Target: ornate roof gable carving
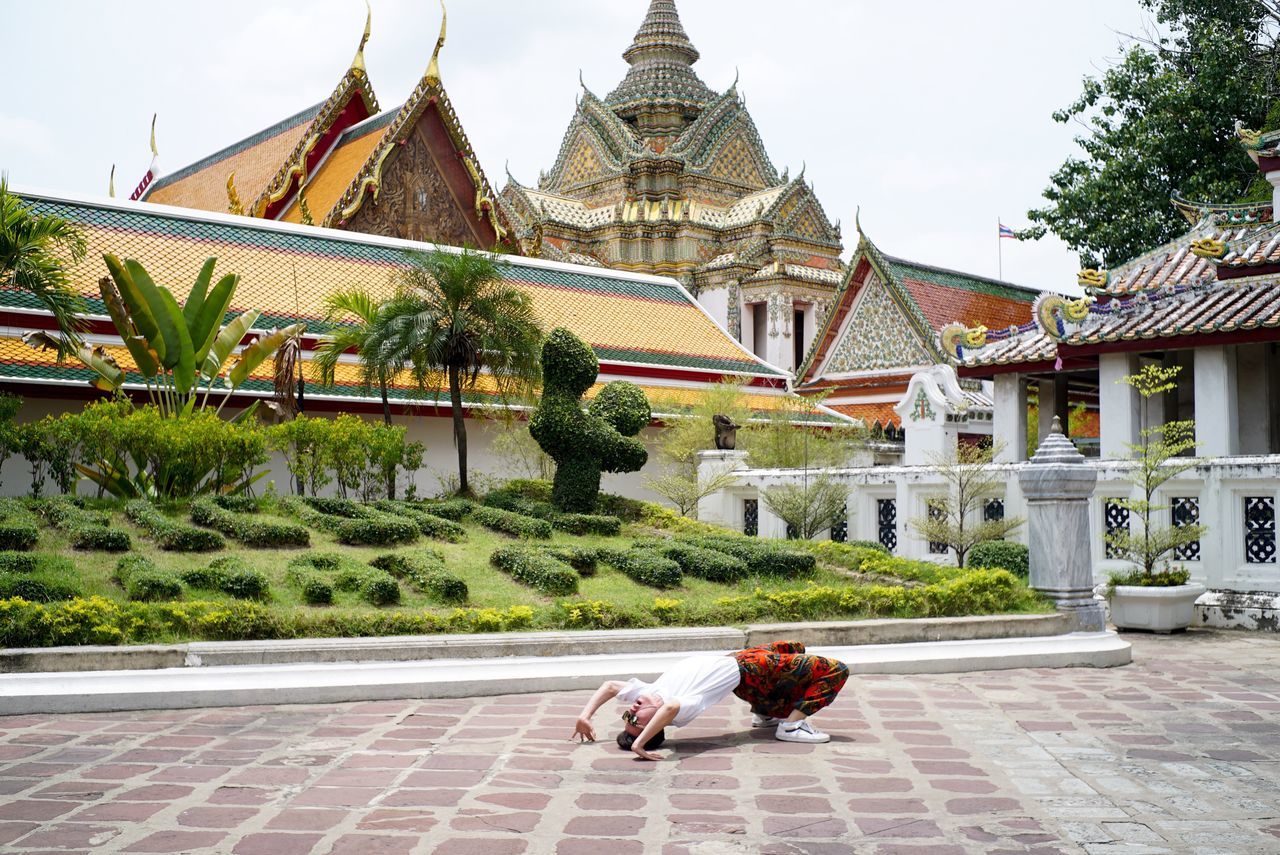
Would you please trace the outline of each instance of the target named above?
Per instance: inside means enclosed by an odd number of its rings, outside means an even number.
[[[684,159],[689,169],[745,184],[757,190],[777,185],[781,180],[767,153],[756,126],[733,87],[717,99],[685,130],[668,151],[669,155]]]
[[[811,187],[801,176],[791,182],[788,188],[765,213],[765,218],[776,222],[779,233],[788,234],[818,243],[840,246],[840,235],[831,223]]]
[[[584,87],[584,93],[575,110],[574,116],[565,134],[554,166],[539,183],[539,188],[555,192],[581,183],[582,159],[585,154],[584,146],[589,147],[601,166],[597,176],[617,175],[626,171],[629,160],[643,151],[643,147],[632,129],[620,119],[592,93]]]
[[[860,288],[848,320],[822,368],[824,375],[919,365],[934,362],[934,357],[915,333],[906,313],[884,281],[872,270]]]

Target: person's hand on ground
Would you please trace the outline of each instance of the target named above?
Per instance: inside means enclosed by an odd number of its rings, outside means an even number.
[[[589,742],[594,742],[596,737],[594,728],[589,719],[580,716],[576,721],[574,734],[570,737],[571,741],[575,738],[584,743]]]
[[[633,744],[632,749],[635,754],[642,760],[655,761],[659,761],[664,759],[662,755],[643,749],[637,744]]]

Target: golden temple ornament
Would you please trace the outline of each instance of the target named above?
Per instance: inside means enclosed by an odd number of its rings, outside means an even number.
[[[1109,272],[1103,269],[1089,268],[1079,271],[1077,281],[1080,286],[1089,289],[1103,289],[1107,285],[1109,278]]]
[[[1215,259],[1222,258],[1226,253],[1226,243],[1211,236],[1193,241],[1190,245],[1191,252],[1198,257],[1209,259]]]

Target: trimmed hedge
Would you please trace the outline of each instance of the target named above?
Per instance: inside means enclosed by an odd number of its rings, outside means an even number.
[[[394,577],[386,571],[375,567],[344,562],[334,578],[334,585],[340,590],[357,592],[365,601],[376,606],[393,605],[400,601],[401,591]]]
[[[974,546],[966,555],[966,567],[973,568],[979,567],[1006,570],[1025,580],[1029,574],[1029,554],[1028,547],[1019,543],[1007,541],[985,541]]]
[[[558,514],[551,521],[554,528],[579,536],[588,534],[606,536],[617,536],[620,532],[622,523],[620,519],[616,517],[594,514]]]
[[[220,533],[171,519],[146,500],[135,500],[126,503],[124,510],[127,517],[136,525],[145,530],[162,550],[180,552],[200,552],[217,551],[225,548],[225,540]]]
[[[68,600],[84,596],[80,578],[73,564],[61,556],[43,554],[37,555],[19,552],[0,552],[0,558],[5,560],[0,566],[0,599],[8,597],[19,597],[28,601],[44,603]]]
[[[180,574],[181,579],[191,587],[209,590],[218,590],[238,599],[266,600],[269,596],[269,582],[264,573],[250,567],[240,556],[225,556],[214,560],[207,568],[194,568]]]
[[[315,553],[306,553],[291,560],[286,570],[286,579],[299,590],[305,602],[311,605],[329,605],[333,603],[334,588],[329,578],[340,562],[338,557]]]
[[[891,554],[890,550],[881,543],[877,541],[859,540],[851,540],[842,545],[852,548],[869,549],[877,551],[887,555]]]
[[[569,565],[583,577],[595,576],[597,567],[597,550],[592,548],[573,546],[543,546],[543,551],[555,558]]]
[[[727,583],[737,581],[749,575],[748,565],[742,560],[719,550],[701,547],[678,541],[656,539],[652,541],[644,540],[636,542],[636,547],[651,550],[676,562],[684,573],[713,582]]]
[[[109,513],[85,510],[68,497],[58,497],[42,503],[38,506],[48,521],[57,528],[66,532],[73,548],[86,551],[127,552],[131,547],[131,540],[128,533],[122,529],[112,527]]]
[[[39,538],[39,529],[37,522],[28,509],[16,499],[6,498],[0,500],[0,550],[13,551],[27,551],[34,548]]]
[[[526,546],[511,546],[501,548],[492,553],[490,560],[492,564],[512,576],[515,580],[549,596],[572,594],[577,593],[579,577],[570,565],[552,556],[548,551]]]
[[[550,539],[553,527],[547,521],[492,507],[480,506],[473,509],[472,516],[475,521],[489,529],[525,539]]]
[[[183,592],[182,583],[176,575],[160,570],[148,557],[135,553],[131,553],[120,558],[117,562],[113,575],[114,580],[123,587],[129,600],[133,601],[148,602],[181,599]]]
[[[303,497],[301,501],[314,510],[323,514],[348,518],[360,518],[364,516],[365,509],[361,504],[353,500],[336,497],[312,497]]]
[[[813,573],[816,569],[816,560],[813,554],[775,545],[771,542],[746,538],[682,537],[681,542],[693,546],[722,552],[743,562],[751,574],[777,576],[792,578]]]
[[[395,553],[378,556],[369,562],[371,566],[385,571],[398,578],[405,578],[416,588],[439,602],[447,604],[463,604],[469,599],[469,590],[466,582],[446,569],[443,557],[434,550],[414,557],[410,557]]]
[[[457,523],[471,514],[475,507],[475,503],[467,499],[458,498],[441,501],[422,502],[417,505],[425,512]]]
[[[424,536],[453,543],[464,542],[467,538],[466,529],[459,524],[443,517],[432,514],[419,505],[391,500],[380,500],[374,504],[377,509],[394,515],[400,515],[414,522]]]
[[[372,509],[348,499],[309,497],[305,499],[291,497],[281,500],[281,507],[307,525],[332,533],[339,542],[348,545],[390,546],[413,542],[418,538],[419,528],[412,520]]]
[[[226,510],[237,513],[257,513],[260,509],[259,500],[251,496],[240,494],[222,494],[214,497],[214,501],[221,507]]]
[[[595,534],[605,536],[615,536],[620,532],[622,521],[616,517],[594,514],[572,513],[561,513],[549,502],[531,498],[509,490],[504,489],[490,492],[484,499],[484,505],[535,518],[546,520],[556,529],[575,535]],[[531,484],[537,484],[542,482],[524,482]]]
[[[225,510],[208,498],[200,498],[191,503],[191,519],[196,524],[217,530],[228,537],[254,548],[282,548],[306,546],[310,545],[310,533],[304,526],[281,522],[273,522],[261,519],[252,514],[241,514]]]
[[[36,571],[41,564],[39,556],[28,552],[6,551],[0,551],[0,572],[17,573],[28,573]]]
[[[598,559],[610,565],[639,583],[648,586],[662,589],[680,586],[683,580],[683,576],[680,565],[675,561],[649,550],[639,549],[626,550],[616,549],[599,549],[597,553]]]

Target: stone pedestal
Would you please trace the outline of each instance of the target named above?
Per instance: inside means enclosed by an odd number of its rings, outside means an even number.
[[[698,453],[697,476],[700,484],[707,484],[726,473],[746,468],[747,452],[734,450],[709,450]],[[739,528],[738,512],[734,505],[734,495],[728,490],[720,490],[700,499],[698,505],[698,520],[734,528]]]
[[[1057,608],[1073,617],[1076,631],[1104,631],[1106,626],[1105,609],[1094,596],[1088,506],[1098,476],[1062,432],[1060,421],[1055,418],[1050,431],[1027,466],[1019,474],[1019,483],[1027,505],[1030,585],[1055,601]]]

